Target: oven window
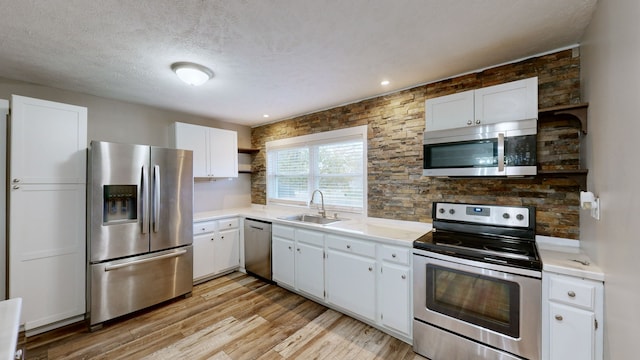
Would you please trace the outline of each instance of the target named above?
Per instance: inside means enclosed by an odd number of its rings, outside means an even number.
[[[430,169],[443,168],[480,167],[496,167],[498,162],[497,155],[497,142],[492,140],[482,140],[480,141],[475,141],[430,145],[424,145],[424,167]]]
[[[518,283],[447,268],[436,265],[427,264],[427,291],[426,304],[429,309],[515,338],[519,338],[519,317],[520,291]]]

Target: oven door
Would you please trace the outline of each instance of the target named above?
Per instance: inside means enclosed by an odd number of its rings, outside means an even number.
[[[442,332],[447,332],[447,338],[460,336],[460,342],[468,342],[468,339],[528,359],[538,359],[540,354],[541,308],[541,278],[533,278],[490,269],[483,267],[483,263],[434,253],[414,250],[414,315],[416,322],[428,324]],[[438,339],[414,339],[414,342],[436,342]]]

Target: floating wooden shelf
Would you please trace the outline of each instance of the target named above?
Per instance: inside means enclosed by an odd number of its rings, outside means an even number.
[[[238,153],[255,154],[259,152],[260,150],[261,149],[251,148],[238,148]]]
[[[587,179],[588,169],[572,169],[568,170],[538,170],[537,175],[539,177],[546,178],[550,178],[552,177],[557,178],[561,177],[570,179],[579,185],[580,190],[586,191],[587,185]]]
[[[587,134],[587,113],[588,103],[583,103],[579,104],[575,104],[556,106],[547,108],[539,109],[539,114],[543,116],[539,116],[539,120],[543,120],[545,115],[549,114],[553,116],[558,115],[571,115],[579,121],[581,125],[581,129],[583,134]]]

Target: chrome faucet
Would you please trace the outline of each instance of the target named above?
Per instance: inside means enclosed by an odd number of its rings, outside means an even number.
[[[320,193],[321,199],[321,211],[317,212],[324,218],[326,218],[326,212],[324,204],[324,200],[323,193],[318,189],[317,189],[313,191],[309,205],[313,204],[313,200],[316,192]]]

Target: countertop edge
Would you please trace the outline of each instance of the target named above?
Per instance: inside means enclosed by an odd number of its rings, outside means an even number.
[[[0,301],[0,317],[2,320],[0,323],[0,359],[14,359],[17,344],[20,322],[22,303],[22,298],[14,298],[8,300]]]
[[[591,260],[580,248],[580,244],[579,240],[568,239],[543,236],[536,236],[536,241],[538,249],[543,265],[543,271],[583,278],[598,281],[605,282],[605,273],[595,264]]]
[[[363,217],[357,215],[343,214],[343,222],[326,225],[313,224],[281,219],[279,218],[290,215],[310,212],[308,208],[300,208],[284,209],[280,207],[272,207],[257,205],[252,205],[251,207],[202,212],[194,213],[193,219],[194,223],[217,220],[232,217],[241,217],[267,221],[278,224],[320,231],[338,235],[349,236],[376,241],[380,243],[405,247],[413,247],[413,241],[431,230],[431,224],[422,222]],[[398,231],[399,236],[387,236],[394,231]]]

